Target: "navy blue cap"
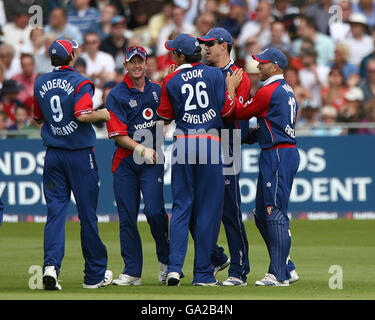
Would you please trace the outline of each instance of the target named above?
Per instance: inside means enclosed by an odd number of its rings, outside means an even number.
[[[260,63],[268,63],[270,62],[278,65],[281,69],[285,69],[287,67],[288,63],[287,57],[285,55],[282,51],[276,48],[268,48],[259,54],[253,54],[252,57],[257,61]]]
[[[183,33],[178,35],[175,39],[166,41],[165,43],[165,47],[169,50],[173,50],[181,53],[185,55],[192,55],[194,54],[196,49],[200,46],[198,39],[190,34]]]
[[[72,54],[73,50],[78,48],[78,44],[77,41],[64,38],[59,38],[52,42],[52,43],[49,48],[49,56],[56,55],[59,57],[64,60],[66,58]]]
[[[233,46],[233,40],[231,35],[227,30],[223,28],[216,27],[211,29],[210,29],[208,33],[204,36],[202,37],[198,37],[198,40],[201,42],[206,42],[210,41],[217,40],[220,42],[225,42],[229,44],[227,45]]]

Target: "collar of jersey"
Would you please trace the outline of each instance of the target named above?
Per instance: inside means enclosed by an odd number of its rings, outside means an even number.
[[[234,60],[231,58],[230,57],[230,62],[224,67],[220,69],[223,70],[223,71],[228,69],[234,64]]]
[[[281,74],[277,74],[279,75],[274,75],[270,77],[266,80],[263,82],[263,86],[269,85],[270,84],[276,81],[284,79],[284,76]]]
[[[129,73],[126,73],[123,79],[123,82],[127,85],[129,89],[132,89],[133,88],[133,84],[132,80],[128,74]],[[148,83],[148,79],[146,76],[145,78],[145,87],[146,87]]]
[[[179,66],[175,69],[175,72],[178,71],[189,68],[193,68],[192,67],[197,65],[200,64],[199,61],[198,63],[188,64],[183,64]]]
[[[75,68],[70,66],[65,65],[63,66],[55,67],[54,70],[65,70],[76,71],[76,70]]]

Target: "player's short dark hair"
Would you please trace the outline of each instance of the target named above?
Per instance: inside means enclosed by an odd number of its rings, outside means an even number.
[[[51,65],[55,67],[63,66],[65,65],[69,65],[69,63],[73,60],[72,55],[76,55],[74,49],[71,56],[70,54],[69,56],[64,59],[63,59],[56,55],[52,55],[51,58]]]
[[[202,58],[201,49],[202,51],[201,46],[198,46],[194,52],[194,54],[190,55],[185,55],[185,62],[188,63],[194,63],[199,62]]]

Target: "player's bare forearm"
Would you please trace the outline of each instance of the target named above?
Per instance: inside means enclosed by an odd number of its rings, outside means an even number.
[[[79,115],[77,118],[79,121],[84,122],[93,122],[102,121],[106,122],[109,121],[110,117],[110,115],[107,109],[103,108],[105,109],[102,109],[96,110],[90,113],[84,114]]]
[[[141,144],[133,140],[133,139],[126,135],[121,135],[113,137],[117,144],[118,144],[122,147],[133,151],[138,153],[141,157],[145,158],[148,163],[156,163],[157,159],[157,155],[156,151],[151,148],[147,148],[145,147]]]

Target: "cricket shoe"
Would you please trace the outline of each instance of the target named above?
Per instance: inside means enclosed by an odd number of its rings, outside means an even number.
[[[62,290],[61,284],[60,286],[58,283],[58,279],[56,270],[55,266],[46,266],[44,270],[43,279],[43,283],[45,291],[46,290]]]
[[[207,282],[209,283],[203,282],[196,282],[191,285],[196,286],[223,286],[223,283],[217,280],[214,282]]]
[[[159,282],[164,285],[166,284],[167,275],[167,271],[168,265],[166,264],[162,264],[164,263],[159,262],[160,266],[158,277]]]
[[[176,272],[169,272],[167,275],[166,281],[166,285],[169,286],[179,286],[180,284],[180,274]]]
[[[83,286],[84,289],[95,289],[107,286],[111,284],[113,279],[113,274],[111,270],[106,270],[104,277],[104,279],[98,283],[93,285],[89,285],[84,283]]]
[[[291,271],[290,270],[290,275],[289,282],[290,284],[295,282],[299,280],[299,277],[295,269]]]
[[[259,280],[258,279],[255,283],[256,286],[289,286],[289,280],[286,280],[282,282],[278,281],[274,275],[269,273],[266,273],[263,279]]]
[[[247,286],[247,282],[235,277],[228,277],[228,279],[223,282],[223,286]]]
[[[228,257],[228,260],[223,264],[219,266],[216,266],[214,269],[214,276],[216,276],[218,272],[219,272],[227,268],[230,264],[230,260]]]
[[[118,279],[114,279],[112,283],[113,285],[128,286],[130,285],[137,286],[141,285],[142,283],[141,277],[136,277],[125,274],[120,274]]]

